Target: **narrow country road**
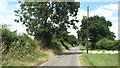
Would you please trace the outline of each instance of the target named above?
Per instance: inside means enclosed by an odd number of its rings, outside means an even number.
[[[78,55],[82,53],[81,51],[80,53],[78,47],[73,47],[67,52],[65,52],[61,55],[57,56],[49,61],[40,65],[41,66],[80,66],[79,59]]]

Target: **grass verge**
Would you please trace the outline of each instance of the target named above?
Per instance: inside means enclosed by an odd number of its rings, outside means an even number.
[[[118,66],[118,54],[84,54],[80,55],[80,63],[84,66]]]
[[[62,45],[60,42],[55,42],[52,44],[50,44],[54,47],[52,48],[41,48],[41,46],[31,46],[30,44],[28,45],[26,44],[25,46],[21,47],[19,47],[19,46],[15,48],[11,48],[11,49],[7,54],[3,54],[2,57],[2,66],[37,66],[51,59],[57,55],[62,53],[67,50]]]

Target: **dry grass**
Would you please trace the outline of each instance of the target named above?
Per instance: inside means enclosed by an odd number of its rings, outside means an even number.
[[[41,48],[37,47],[33,53],[32,54],[28,54],[23,57],[19,58],[19,59],[15,57],[18,57],[17,54],[15,54],[11,52],[10,52],[2,57],[4,57],[3,63],[3,66],[37,66],[49,60],[55,56],[56,55],[52,52],[54,51],[49,49],[41,50]]]

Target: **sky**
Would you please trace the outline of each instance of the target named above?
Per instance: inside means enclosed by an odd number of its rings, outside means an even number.
[[[78,14],[78,18],[80,22],[76,24],[80,29],[79,25],[81,25],[81,21],[83,17],[83,16],[87,16],[87,7],[89,4],[89,10],[90,12],[89,13],[90,17],[96,15],[100,16],[104,16],[106,19],[107,20],[112,22],[112,27],[110,27],[110,31],[114,32],[116,37],[115,39],[117,40],[118,38],[118,2],[82,2],[81,1],[79,10]],[[71,30],[68,30],[72,33],[71,34],[76,36],[78,35],[74,33],[78,30],[73,30],[71,27]]]
[[[87,7],[89,4],[90,13],[89,11],[90,16],[98,15],[99,16],[103,16],[107,19],[105,20],[108,20],[112,22],[112,27],[110,27],[110,31],[114,32],[116,36],[116,39],[118,39],[118,2],[80,2],[80,6],[79,11],[77,17],[79,21],[79,22],[75,24],[79,27],[80,30],[81,21],[84,15],[85,17],[87,14]],[[17,30],[18,33],[28,33],[26,32],[26,28],[23,24],[22,26],[22,23],[17,23],[13,20],[17,18],[15,15],[14,10],[16,10],[20,8],[20,3],[19,5],[16,1],[14,2],[15,1],[10,2],[2,0],[0,0],[0,24],[7,24],[12,25],[10,28],[11,31]],[[70,33],[70,35],[75,35],[77,38],[77,34],[76,31],[78,31],[71,28],[68,29],[68,30]],[[69,18],[72,19],[72,17]]]

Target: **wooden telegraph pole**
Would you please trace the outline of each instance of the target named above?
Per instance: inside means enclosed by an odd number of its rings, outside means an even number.
[[[89,4],[87,7],[87,54],[88,52],[88,38],[89,26]]]

